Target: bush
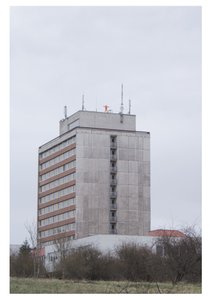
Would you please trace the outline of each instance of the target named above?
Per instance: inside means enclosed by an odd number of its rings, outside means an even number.
[[[82,248],[74,249],[61,261],[57,264],[56,269],[56,277],[62,278],[73,279],[99,280],[115,280],[121,278],[120,273],[119,263],[116,257],[115,257],[109,253],[103,254],[97,249],[93,247],[84,247]]]
[[[158,243],[163,247],[165,254],[163,258],[163,263],[165,266],[166,274],[168,275],[168,279],[172,281],[174,284],[180,281],[185,280],[189,282],[201,282],[201,237],[195,234],[195,231],[187,230],[185,237],[178,239],[171,237],[163,237],[158,240]]]
[[[101,254],[98,250],[91,247],[88,247],[84,248],[79,248],[76,250],[72,250],[70,254],[68,254],[61,262],[60,261],[56,267],[56,271],[58,275],[58,276],[62,276],[66,278],[79,279],[86,279],[93,280],[98,279],[100,270],[100,267],[99,258]]]
[[[126,279],[132,281],[136,281],[140,280],[147,281],[151,281],[152,279],[151,272],[149,272],[149,268],[151,264],[152,256],[151,250],[146,247],[143,247],[133,243],[131,244],[123,244],[122,246],[118,247],[116,251],[119,262],[120,267],[120,271],[123,277],[123,279]]]
[[[18,255],[11,255],[10,258],[10,274],[11,276],[24,277],[28,277],[33,276],[33,258],[31,254],[31,250],[29,245],[27,241],[25,240],[23,244],[20,248]]]
[[[35,274],[38,278],[38,275],[44,277],[42,276],[46,276],[46,270],[44,266],[44,263],[42,262],[40,257],[35,255],[35,251],[32,251],[26,239],[20,248],[19,252],[16,256],[15,254],[10,255],[10,276],[23,277],[35,277]]]
[[[185,238],[178,239],[174,239],[170,237],[164,237],[158,240],[158,244],[164,249],[165,255],[162,256],[152,252],[149,248],[135,244],[124,244],[116,249],[115,255],[109,254],[111,253],[103,254],[98,250],[92,247],[80,248],[73,250],[57,265],[56,270],[57,277],[73,279],[100,280],[119,280],[142,281],[157,282],[172,281],[174,284],[182,280],[186,280],[190,282],[201,282],[201,239],[197,238],[196,236],[186,235]]]
[[[104,254],[94,247],[83,247],[62,252],[60,261],[56,266],[53,276],[61,278],[85,280],[124,280],[137,281],[160,282],[170,281],[174,284],[182,280],[190,282],[201,282],[201,238],[192,231],[187,231],[184,238],[175,238],[166,236],[158,239],[157,244],[162,250],[161,255],[153,253],[151,249],[137,244],[124,244],[118,247],[113,255],[109,253]],[[22,246],[17,256],[12,255],[10,258],[10,268],[11,276],[19,276],[26,277],[33,276],[35,265],[35,259],[33,267],[33,258],[29,245],[25,242]],[[40,269],[39,274],[45,274],[45,270],[42,265],[40,261],[36,267]]]

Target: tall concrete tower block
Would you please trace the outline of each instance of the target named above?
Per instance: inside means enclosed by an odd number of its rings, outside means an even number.
[[[95,112],[82,110],[60,121],[60,135],[39,148],[38,205],[38,236],[40,244],[44,246],[53,243],[55,239],[63,237],[74,239],[100,234],[143,235],[147,234],[150,229],[150,132],[136,131],[136,116],[132,115],[107,112]]]

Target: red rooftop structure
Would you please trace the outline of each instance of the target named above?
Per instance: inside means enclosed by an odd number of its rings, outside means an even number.
[[[148,236],[163,237],[161,236],[176,237],[185,237],[185,234],[182,232],[178,230],[168,230],[162,229],[158,229],[156,230],[152,230],[148,232]]]

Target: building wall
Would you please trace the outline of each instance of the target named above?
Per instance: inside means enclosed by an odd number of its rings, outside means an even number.
[[[78,237],[82,237],[94,234],[103,233],[109,233],[109,155],[109,137],[108,133],[100,131],[95,131],[91,129],[77,129],[77,151],[76,155],[77,159],[77,188],[76,192],[77,196],[77,209],[76,213],[77,223],[77,229]]]
[[[63,237],[75,238],[75,232],[76,192],[75,185],[76,187],[76,132],[72,131],[57,138],[39,147],[38,174],[38,210],[37,215],[38,237],[38,244],[42,246],[52,242]]]
[[[117,208],[114,212],[117,220],[114,224],[117,228],[115,233],[127,235],[142,235],[147,233],[150,229],[150,142],[149,144],[150,136],[146,133],[134,132],[134,133],[93,129],[84,129],[78,128],[77,133],[77,150],[76,154],[77,166],[77,178],[76,195],[77,208],[76,212],[77,228],[77,237],[79,238],[91,235],[110,233],[110,219],[111,213],[110,206],[111,202],[110,195],[111,188],[110,183],[110,136],[117,136],[117,160],[116,164],[117,168],[116,178],[117,182],[116,188],[117,196],[116,198]]]
[[[135,115],[124,115],[122,120],[119,114],[80,111],[60,122],[60,136],[39,147],[38,206],[38,226],[39,242],[48,243],[61,237],[79,238],[99,234],[144,235],[150,230],[150,136],[148,132],[135,132]],[[111,172],[111,165],[116,170]]]
[[[146,234],[150,229],[150,136],[146,133],[140,133],[129,133],[123,134],[117,138],[118,145],[117,178],[118,182],[117,189],[117,220],[118,218],[117,229],[119,234],[140,235]]]
[[[124,114],[123,117],[123,122],[120,121],[120,114],[116,113],[93,112],[91,111],[79,111],[67,118],[60,121],[60,135],[74,128],[79,127],[102,128],[107,129],[128,130],[135,131],[136,129],[136,116],[134,115],[128,115]]]

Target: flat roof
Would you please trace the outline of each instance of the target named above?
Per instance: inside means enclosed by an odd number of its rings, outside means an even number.
[[[101,128],[85,127],[78,126],[64,133],[49,141],[45,143],[40,146],[39,145],[39,149],[51,142],[53,142],[55,140],[60,139],[58,138],[62,137],[67,134],[76,129],[90,129],[94,130],[111,131],[127,132],[134,133],[145,133],[150,135],[150,132],[146,131],[141,131],[127,130],[113,129]],[[54,147],[53,145],[52,147]]]

